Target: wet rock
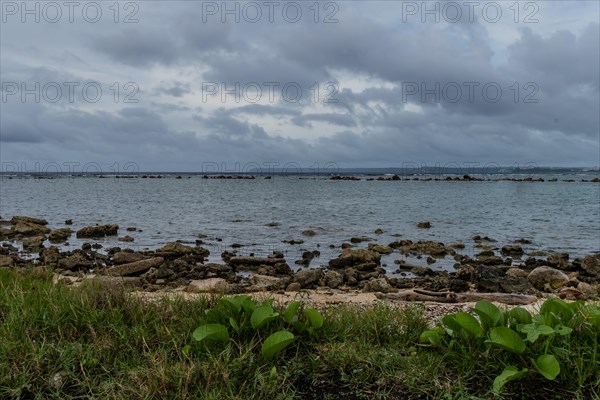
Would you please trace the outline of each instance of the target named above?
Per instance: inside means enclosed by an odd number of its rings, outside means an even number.
[[[354,250],[352,249],[346,249],[342,251],[341,255],[336,258],[329,261],[329,266],[332,268],[337,268],[354,267],[358,269],[372,269],[380,265],[381,254],[371,250],[359,249]],[[367,264],[368,268],[364,268]]]
[[[112,259],[113,263],[118,265],[121,264],[125,264],[134,262],[142,260],[146,258],[143,254],[129,250],[122,250],[124,251],[119,251],[113,254]]]
[[[442,257],[450,254],[454,254],[454,250],[450,247],[446,247],[443,243],[431,241],[421,241],[414,243],[408,240],[401,240],[403,241],[390,243],[390,247],[394,248],[394,247],[398,248],[401,254],[410,255],[420,255],[425,254],[438,257]]]
[[[524,254],[524,251],[522,247],[518,245],[506,245],[501,248],[501,250],[502,254],[512,256],[520,256]]]
[[[381,229],[379,228],[375,230],[374,229],[374,234],[375,234],[379,235],[384,233],[385,232]]]
[[[143,273],[147,271],[151,268],[158,268],[164,263],[164,259],[161,257],[156,257],[145,260],[143,260],[125,264],[114,266],[107,270],[107,274],[113,276],[128,276],[135,275]]]
[[[84,251],[90,251],[92,248],[92,244],[86,242],[82,244],[81,249]]]
[[[294,274],[293,281],[299,283],[302,289],[309,288],[315,286],[319,282],[323,275],[323,270],[319,269],[305,269],[298,271]]]
[[[304,240],[283,240],[282,242],[287,244],[294,245],[303,244],[304,242]]]
[[[126,236],[118,238],[118,241],[125,242],[134,242],[134,238],[128,235],[126,235]]]
[[[371,241],[373,240],[372,238],[364,237],[354,237],[350,239],[350,242],[354,244],[358,243]]]
[[[309,237],[317,235],[315,234],[317,233],[313,230],[310,229],[302,231],[302,234],[305,236],[309,236]]]
[[[267,227],[279,227],[281,224],[278,222],[271,222],[264,225]]]
[[[44,219],[35,218],[26,216],[13,216],[10,221],[11,224],[14,225],[21,223],[40,225],[46,226],[49,223]]]
[[[68,219],[64,221],[65,225],[71,225],[73,224],[73,220],[72,219]]]
[[[209,250],[198,246],[194,247],[189,246],[182,244],[178,242],[170,242],[161,248],[157,249],[155,253],[157,256],[162,257],[166,259],[172,259],[182,257],[188,255],[192,255],[202,257],[206,257],[210,254]]]
[[[491,256],[479,256],[476,261],[478,264],[483,265],[489,266],[500,265],[504,263],[504,261],[501,257],[493,255]]]
[[[524,238],[521,238],[514,241],[517,243],[524,244],[529,244],[533,243],[529,240]]]
[[[59,268],[65,269],[71,271],[83,269],[89,269],[93,263],[89,260],[83,255],[79,253],[75,253],[75,254],[59,260],[58,264]]]
[[[472,239],[476,242],[478,243],[485,242],[495,242],[495,240],[487,236],[483,236],[483,237],[479,235],[475,235]]]
[[[4,255],[0,255],[0,267],[11,267],[15,265],[14,261],[11,257]]]
[[[320,252],[317,250],[313,251],[307,251],[303,252],[302,257],[302,259],[294,261],[296,262],[294,263],[301,265],[308,266],[312,260],[316,257],[320,256]]]
[[[349,249],[353,247],[353,245],[349,243],[344,242],[343,244],[342,242],[341,248],[344,249]]]
[[[229,285],[225,279],[219,278],[209,278],[211,279],[192,280],[187,287],[185,291],[192,293],[223,293],[227,292]]]
[[[510,268],[506,270],[506,276],[512,277],[516,277],[527,278],[527,277],[529,274],[529,272],[516,267],[514,268]]]
[[[581,267],[585,272],[587,274],[600,280],[600,254],[593,255],[587,256],[581,261]]]
[[[344,278],[342,274],[338,272],[333,270],[330,270],[325,273],[324,278],[324,285],[322,286],[326,286],[330,288],[335,289],[344,283],[343,282]]]
[[[363,292],[375,292],[388,293],[392,288],[392,287],[385,278],[375,278],[367,281],[363,287]]]
[[[417,225],[418,228],[427,229],[431,228],[431,223],[428,221],[421,221],[423,222],[419,222]]]
[[[126,231],[130,232],[134,232],[138,230],[137,229],[136,227],[128,227],[127,226]]]
[[[450,247],[456,249],[463,249],[465,248],[465,244],[461,243],[454,243],[449,246]]]
[[[565,286],[569,281],[569,277],[559,270],[546,266],[536,267],[533,271],[531,271],[527,278],[533,287],[541,291],[551,291]]]
[[[46,240],[44,236],[33,236],[35,237],[31,237],[23,239],[22,243],[23,245],[23,249],[26,251],[38,251],[42,248],[44,247],[42,243]]]
[[[369,250],[371,250],[381,254],[390,254],[394,251],[393,250],[390,246],[375,244],[369,244],[368,246]]]
[[[11,226],[11,229],[15,235],[32,236],[49,234],[50,229],[44,225],[40,224],[36,224],[31,222],[27,222],[26,220],[17,220],[17,222]]]
[[[557,269],[564,270],[573,270],[572,266],[569,262],[569,253],[556,253],[558,254],[553,254],[547,257],[546,265]]]
[[[90,226],[82,228],[76,232],[76,238],[88,238],[97,239],[102,238],[108,236],[112,236],[117,235],[119,226],[115,224],[110,225],[104,225]]]
[[[50,231],[48,238],[52,243],[63,243],[71,236],[72,232],[70,228],[58,228],[60,229],[55,229]]]
[[[7,228],[1,227],[0,228],[0,240],[4,240],[11,239],[17,234],[12,230]]]

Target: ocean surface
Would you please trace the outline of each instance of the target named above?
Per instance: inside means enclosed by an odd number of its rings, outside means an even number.
[[[283,251],[290,265],[306,250],[318,250],[322,253],[310,266],[323,264],[340,253],[340,245],[354,237],[365,236],[382,245],[400,239],[441,241],[446,244],[461,242],[467,246],[463,253],[476,253],[472,236],[490,236],[501,246],[520,238],[532,240],[524,249],[568,253],[575,257],[600,251],[600,184],[587,182],[523,182],[501,181],[467,182],[425,181],[349,181],[335,181],[322,177],[274,176],[270,179],[239,180],[203,179],[199,174],[176,179],[174,175],[167,175],[161,179],[154,179],[83,176],[52,179],[14,178],[0,177],[0,216],[6,220],[15,214],[46,218],[51,227],[64,227],[64,220],[73,219],[73,230],[96,224],[119,224],[119,236],[128,234],[136,239],[133,243],[118,242],[116,237],[95,241],[106,248],[117,246],[140,250],[153,249],[175,240],[194,244],[198,234],[207,235],[202,244],[211,251],[210,261],[220,262],[221,251],[232,250],[231,244],[240,244],[239,254],[266,255],[274,250]],[[79,248],[83,242],[73,235],[65,249]],[[431,221],[431,229],[416,228],[419,221]],[[288,245],[282,240],[305,240],[302,245]],[[400,255],[387,256],[390,273],[394,269],[392,261]],[[302,231],[312,228],[317,234],[311,237],[303,236]],[[446,269],[453,261],[448,260],[437,267]],[[138,232],[126,232],[125,227],[137,227]],[[374,234],[375,229],[382,229],[384,234]],[[274,222],[279,226],[265,226]]]

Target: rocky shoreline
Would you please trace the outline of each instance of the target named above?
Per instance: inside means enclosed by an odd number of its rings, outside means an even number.
[[[319,255],[319,250],[305,251],[296,263],[300,267],[295,272],[286,261],[282,252],[274,251],[266,257],[240,254],[235,246],[221,253],[222,264],[207,262],[209,251],[199,239],[194,247],[174,240],[155,250],[137,251],[121,247],[103,248],[93,240],[118,235],[120,230],[135,231],[134,227],[123,229],[114,224],[83,227],[76,231],[71,230],[72,220],[65,221],[65,227],[49,228],[47,220],[23,216],[14,216],[8,221],[0,221],[0,267],[15,268],[53,268],[56,280],[75,285],[92,278],[146,292],[175,290],[193,293],[292,292],[320,289],[339,292],[392,293],[399,290],[417,288],[432,291],[514,293],[542,296],[550,294],[572,299],[597,297],[600,292],[600,254],[591,254],[585,257],[572,259],[565,252],[544,257],[526,254],[521,244],[527,244],[526,239],[500,246],[488,237],[477,236],[473,238],[479,253],[472,256],[461,254],[464,244],[458,243],[448,245],[433,241],[413,241],[404,239],[385,244],[374,243],[368,238],[353,238],[339,246],[339,253],[320,268],[309,268],[310,261]],[[61,251],[59,245],[65,243],[73,234],[78,238],[91,240],[82,245],[81,249]],[[386,273],[381,257],[395,256],[400,277],[393,277]],[[451,272],[427,267],[438,259],[446,257],[454,258],[454,268]],[[425,258],[428,266],[407,264],[406,257]],[[127,235],[118,238],[122,242],[132,242],[133,238]],[[427,229],[427,221],[422,221],[420,227]],[[367,248],[360,244],[367,241]],[[292,244],[303,243],[300,239]],[[21,244],[22,250],[14,245]]]

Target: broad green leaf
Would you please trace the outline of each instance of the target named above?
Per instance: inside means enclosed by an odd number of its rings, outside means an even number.
[[[547,299],[544,303],[540,309],[540,314],[545,316],[546,320],[546,324],[553,326],[556,322],[560,322],[565,324],[569,322],[573,316],[575,309],[564,301],[559,299]]]
[[[474,312],[480,317],[482,325],[485,330],[504,324],[504,316],[502,312],[493,304],[486,300],[482,300],[484,301],[479,301],[473,309]]]
[[[534,323],[530,323],[532,324],[520,325],[517,327],[518,331],[527,335],[527,340],[532,343],[533,343],[538,339],[540,335],[548,336],[554,334],[555,330],[551,327],[542,324],[538,325]]]
[[[241,310],[241,306],[240,301],[238,298],[234,298],[224,297],[219,300],[219,304],[220,304],[227,309],[232,316],[237,317],[239,316]]]
[[[528,324],[532,322],[532,317],[529,311],[521,307],[516,307],[507,312],[507,316],[508,318],[512,318],[516,320],[518,324]]]
[[[462,329],[466,332],[472,337],[479,337],[483,335],[483,332],[481,326],[475,317],[465,312],[460,312],[455,315],[455,319],[456,323],[460,325]]]
[[[305,314],[313,329],[318,329],[322,327],[324,322],[324,320],[321,314],[316,310],[312,308],[306,308],[305,310]]]
[[[250,320],[251,324],[254,329],[259,329],[279,316],[279,314],[275,312],[271,306],[267,305],[262,305],[264,306],[257,307],[252,314]]]
[[[230,325],[232,326],[235,331],[239,333],[239,326],[235,319],[232,317],[230,317],[229,320]]]
[[[553,380],[557,377],[560,372],[560,364],[553,355],[540,355],[536,361],[531,360],[538,370],[545,378],[549,380]]]
[[[186,356],[190,356],[189,355],[191,352],[191,345],[187,344],[189,345],[185,345],[182,349],[182,353]]]
[[[490,339],[485,342],[493,345],[515,353],[521,354],[524,352],[526,345],[525,343],[518,334],[509,328],[505,327],[498,327],[493,329],[490,333]]]
[[[210,308],[212,309],[205,310],[205,312],[206,320],[210,323],[224,323],[227,321],[227,317],[225,313],[221,310],[217,308]]]
[[[283,317],[286,323],[291,324],[293,323],[296,318],[297,321],[297,312],[301,305],[300,301],[296,301],[291,303],[286,307],[286,308],[283,313]]]
[[[500,375],[495,378],[493,384],[493,392],[496,394],[500,394],[503,388],[507,382],[519,379],[523,377],[528,371],[525,367],[521,370],[514,366],[507,366]]]
[[[236,297],[237,298],[239,303],[245,312],[249,315],[255,310],[256,306],[256,302],[246,295],[241,295]]]
[[[571,334],[573,331],[573,329],[569,327],[564,326],[559,324],[560,325],[555,326],[554,331],[558,334],[562,336],[565,336]]]
[[[423,332],[420,336],[420,342],[424,344],[430,344],[436,346],[437,346],[441,343],[441,339],[440,330],[438,329],[430,329],[432,330],[427,330]]]
[[[462,331],[462,327],[456,320],[456,314],[451,314],[444,316],[442,319],[442,323],[447,327],[454,333],[458,334]]]
[[[226,341],[229,339],[229,335],[227,329],[224,325],[218,324],[207,324],[199,327],[194,331],[192,335],[195,340],[200,342],[205,341]]]
[[[279,331],[274,333],[268,337],[263,344],[261,351],[264,358],[270,361],[274,356],[293,342],[295,338],[291,332],[283,330],[285,331]]]

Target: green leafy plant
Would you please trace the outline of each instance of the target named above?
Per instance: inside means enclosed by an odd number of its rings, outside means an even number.
[[[316,337],[319,329],[323,326],[324,320],[321,314],[313,308],[303,308],[301,303],[297,301],[290,304],[281,312],[275,311],[270,300],[258,303],[248,296],[242,295],[234,297],[226,297],[220,298],[215,306],[205,311],[204,319],[206,323],[200,326],[193,332],[192,336],[196,343],[208,348],[218,342],[224,343],[243,340],[256,341],[261,343],[261,354],[267,360],[271,360],[279,353],[303,336]],[[189,354],[193,347],[189,345],[183,348],[184,354]]]
[[[472,310],[478,319],[469,313],[461,312],[444,316],[440,325],[422,332],[420,339],[421,345],[429,347],[446,347],[454,351],[475,352],[493,360],[505,367],[493,381],[492,392],[499,395],[508,382],[518,380],[536,373],[549,380],[555,380],[561,373],[561,360],[568,361],[569,353],[561,344],[563,339],[567,340],[575,335],[582,340],[597,341],[600,334],[600,309],[593,305],[587,305],[581,302],[568,303],[558,299],[549,299],[544,302],[538,314],[534,316],[524,308],[519,307],[503,312],[490,302],[480,300]]]

